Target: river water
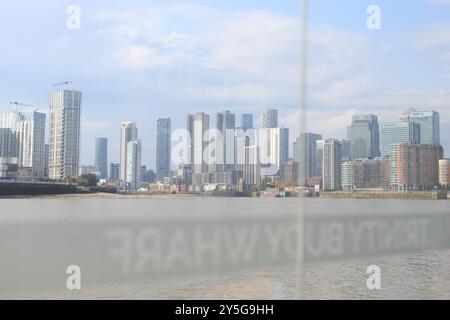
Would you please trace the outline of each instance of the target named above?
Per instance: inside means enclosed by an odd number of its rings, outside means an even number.
[[[132,200],[68,198],[64,199],[0,199],[0,298],[81,299],[293,299],[450,299],[450,236],[450,224],[446,219],[450,212],[450,201],[325,199],[263,199],[250,198],[133,199]],[[299,227],[298,217],[324,217],[325,223],[316,228],[305,238],[311,254],[305,248],[303,260],[296,249],[299,240],[293,232]],[[80,270],[81,290],[69,290],[67,267],[76,265]],[[368,289],[368,266],[378,266],[381,288]],[[393,216],[402,218],[388,223]],[[438,215],[441,220],[429,220]]]

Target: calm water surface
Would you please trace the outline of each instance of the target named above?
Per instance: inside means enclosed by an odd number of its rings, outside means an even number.
[[[231,269],[203,270],[200,265],[196,272],[180,270],[169,275],[133,273],[144,260],[120,258],[116,251],[106,252],[111,249],[104,241],[102,228],[137,232],[139,226],[153,226],[163,219],[175,224],[190,220],[189,228],[219,228],[225,218],[235,221],[243,217],[254,219],[267,219],[275,224],[278,219],[290,218],[294,222],[302,208],[307,215],[330,215],[335,216],[381,214],[411,215],[450,214],[450,201],[359,200],[341,199],[309,199],[301,206],[298,199],[262,199],[216,198],[121,200],[99,199],[48,199],[0,200],[0,249],[1,281],[5,288],[0,294],[1,298],[54,298],[77,299],[83,298],[134,299],[165,299],[170,298],[193,299],[293,299],[300,289],[305,299],[450,299],[450,242],[447,250],[430,251],[371,257],[353,257],[348,259],[315,263],[303,263],[298,266],[294,263],[266,266],[250,259],[241,271],[238,264]],[[77,264],[76,258],[81,262],[83,285],[82,290],[70,291],[65,288],[66,275],[63,266],[68,263]],[[366,268],[377,264],[381,270],[381,290],[368,290]],[[122,250],[139,248],[139,239],[163,239],[160,241],[175,241],[177,229],[167,238],[140,238],[143,233],[131,233],[130,244]],[[236,239],[226,238],[231,247],[237,251],[247,240],[238,239],[240,233],[232,233]],[[115,271],[115,265],[110,267],[101,260],[103,256],[119,258],[121,267]],[[114,280],[114,274],[126,267],[129,276]],[[299,270],[304,275],[302,286],[298,285]],[[138,251],[137,257],[151,258],[146,250],[142,256]],[[177,254],[182,255],[183,246],[177,248]]]

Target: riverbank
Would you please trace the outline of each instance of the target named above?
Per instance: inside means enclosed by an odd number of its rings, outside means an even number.
[[[22,195],[0,196],[0,199],[62,199],[66,200],[71,199],[95,200],[102,199],[111,200],[150,199],[165,199],[169,200],[180,199],[187,199],[199,197],[199,195],[195,194],[187,194],[183,193],[171,194],[129,194],[107,193],[80,193],[78,194],[70,194],[48,195]]]
[[[441,193],[433,191],[429,191],[421,192],[417,191],[409,192],[403,192],[381,191],[362,191],[346,192],[339,191],[335,192],[320,192],[320,198],[335,198],[358,199],[389,199],[412,200],[447,200],[448,198],[447,193]]]

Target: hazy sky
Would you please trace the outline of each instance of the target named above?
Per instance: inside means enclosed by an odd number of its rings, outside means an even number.
[[[1,41],[0,78],[0,112],[10,110],[8,102],[12,100],[35,105],[44,110],[48,108],[50,92],[54,83],[67,80],[74,81],[73,88],[83,91],[82,128],[82,164],[93,164],[94,138],[102,135],[110,140],[109,162],[117,161],[120,121],[136,121],[143,144],[143,163],[154,166],[156,123],[157,117],[172,117],[174,128],[185,127],[185,117],[187,112],[231,110],[237,113],[252,112],[258,120],[264,108],[271,107],[280,109],[281,123],[291,128],[295,135],[299,97],[300,51],[300,1],[229,1],[137,1],[79,1],[43,0],[37,1],[3,0],[0,4],[0,37]],[[310,7],[309,130],[330,137],[344,138],[352,113],[371,112],[379,115],[380,121],[395,120],[410,106],[422,110],[434,109],[441,113],[441,140],[449,155],[450,146],[450,0],[313,0]],[[381,8],[381,30],[369,30],[366,25],[367,7],[373,3]],[[67,29],[67,8],[74,4],[81,8],[81,29]]]

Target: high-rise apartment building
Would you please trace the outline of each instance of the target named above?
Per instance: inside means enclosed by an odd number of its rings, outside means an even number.
[[[335,139],[328,139],[324,141],[323,158],[323,190],[328,191],[333,191],[341,189],[342,159],[342,144],[339,140]]]
[[[208,160],[204,154],[204,151],[207,143],[207,139],[204,139],[205,134],[209,129],[209,115],[201,112],[195,114],[187,116],[187,129],[190,134],[190,142],[188,146],[189,153],[190,163],[193,169],[192,170],[193,173],[199,173],[206,172],[208,167],[206,164]]]
[[[46,114],[38,112],[33,110],[34,111],[19,112],[15,111],[5,113],[0,116],[0,127],[5,128],[9,128],[16,134],[17,138],[16,140],[18,153],[18,166],[21,168],[26,169],[28,178],[32,179],[43,178],[45,175],[45,167],[47,160],[45,152],[45,140]]]
[[[106,138],[96,138],[95,143],[95,165],[100,173],[99,178],[102,179],[106,179],[108,175],[108,139]]]
[[[351,142],[351,147],[352,159],[372,159],[380,156],[380,139],[378,117],[372,114],[358,114],[353,116],[351,127],[348,127],[348,138]]]
[[[220,170],[229,171],[233,171],[235,162],[235,115],[229,111],[224,111],[216,114],[216,128],[221,134],[217,142],[217,158],[218,162],[216,168],[216,169]]]
[[[67,177],[77,177],[79,170],[80,131],[80,126],[81,104],[82,95],[80,91],[76,91],[72,89],[65,88],[63,89],[52,91],[51,98],[49,116],[49,177],[52,179],[63,179]]]
[[[390,172],[391,188],[396,191],[428,190],[434,188],[439,182],[439,161],[443,155],[443,148],[439,145],[422,145],[413,142],[403,144],[391,145],[390,160]]]
[[[14,131],[9,128],[0,128],[0,179],[11,179],[16,177],[17,175],[18,164],[19,160],[18,155],[18,150],[17,135]]]
[[[299,178],[304,182],[298,181],[301,186],[305,185],[306,179],[317,176],[316,147],[317,141],[322,140],[322,136],[320,134],[308,133],[302,133],[296,140],[294,144],[294,159],[298,164],[299,172],[298,174]]]
[[[138,189],[140,185],[141,181],[141,155],[142,151],[141,142],[138,138],[134,140],[130,140],[127,144],[126,169],[126,179],[127,189]]]
[[[128,151],[127,153],[128,142],[138,139],[138,130],[137,126],[135,122],[123,122],[121,126],[120,141],[120,180],[126,181],[127,177],[127,157]]]
[[[170,177],[171,161],[171,118],[165,118],[163,119],[158,119],[157,124],[157,128],[156,165],[156,176],[158,181],[163,181],[164,177]]]

